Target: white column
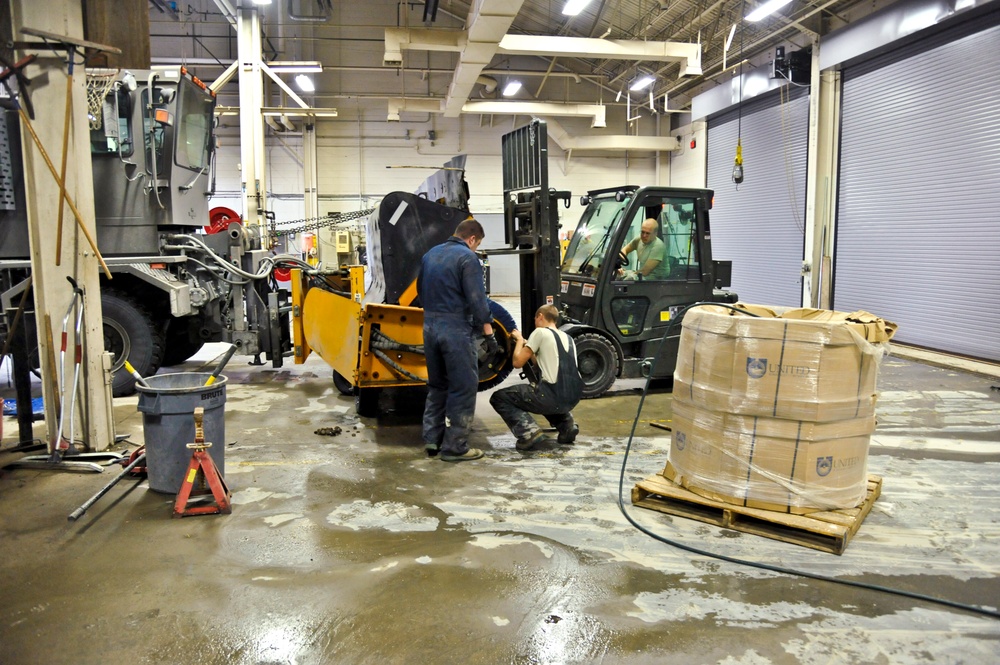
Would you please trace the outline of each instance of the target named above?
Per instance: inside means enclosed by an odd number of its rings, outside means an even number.
[[[261,109],[263,105],[263,87],[261,67],[261,44],[259,14],[256,7],[241,7],[237,12],[237,35],[240,102],[241,162],[241,181],[244,207],[243,216],[250,228],[266,224],[261,211],[266,209],[266,176],[264,142],[264,125]]]

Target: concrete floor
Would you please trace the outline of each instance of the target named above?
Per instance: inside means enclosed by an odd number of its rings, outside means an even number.
[[[472,443],[488,453],[483,460],[453,465],[425,457],[420,439],[419,400],[409,393],[386,397],[381,420],[356,418],[352,399],[336,393],[321,359],[279,370],[249,367],[236,358],[227,369],[226,468],[235,506],[232,515],[170,519],[173,497],[148,490],[144,482],[123,481],[75,524],[66,516],[114,476],[117,468],[87,475],[25,470],[0,472],[0,664],[55,663],[258,664],[393,663],[665,663],[745,665],[800,663],[1000,663],[1000,620],[922,601],[768,572],[693,555],[651,539],[629,526],[616,507],[623,453],[639,400],[640,382],[620,382],[609,397],[582,403],[575,414],[582,428],[577,445],[523,454],[481,394]],[[869,471],[885,477],[882,496],[842,557],[629,506],[630,514],[648,529],[686,544],[724,554],[993,608],[1000,604],[1000,397],[999,379],[888,357],[882,367],[879,424],[870,453]],[[647,397],[625,473],[625,501],[634,482],[663,469],[670,435],[648,423],[670,421],[670,393],[661,390]],[[133,397],[114,401],[118,430],[142,442],[142,420]],[[179,369],[194,371],[209,365],[221,348],[213,344]],[[338,424],[345,431],[337,437],[315,435],[315,429]],[[8,417],[6,447],[17,427]]]

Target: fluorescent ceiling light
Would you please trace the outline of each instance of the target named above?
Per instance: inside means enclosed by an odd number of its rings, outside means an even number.
[[[271,4],[271,0],[252,0],[253,4],[258,5],[269,5]]]
[[[300,90],[307,92],[315,92],[315,87],[311,78],[304,74],[299,74],[295,77],[295,81]]]
[[[277,61],[266,64],[273,72],[294,73],[318,73],[323,71],[322,64],[317,61]]]
[[[521,82],[516,80],[512,80],[508,82],[503,90],[502,95],[505,97],[509,97],[515,95],[521,88]]]
[[[579,15],[586,7],[590,2],[590,0],[567,0],[567,1],[562,11],[562,15],[573,16]]]
[[[755,22],[764,18],[791,3],[792,0],[769,0],[747,15],[745,19],[750,22]]]
[[[630,91],[636,91],[641,90],[649,86],[654,82],[655,78],[650,75],[645,75],[638,78],[632,83],[630,87]]]

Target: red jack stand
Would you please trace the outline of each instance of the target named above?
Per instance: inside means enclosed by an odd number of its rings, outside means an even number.
[[[196,515],[217,514],[231,514],[230,493],[224,479],[219,473],[212,459],[206,451],[213,444],[204,441],[203,422],[204,408],[197,407],[194,414],[196,432],[194,443],[187,444],[187,448],[194,450],[181,488],[177,495],[173,511],[174,518]],[[187,508],[189,498],[209,495],[213,496],[215,503]],[[199,490],[194,490],[195,481],[199,481]],[[207,483],[209,489],[204,488]]]

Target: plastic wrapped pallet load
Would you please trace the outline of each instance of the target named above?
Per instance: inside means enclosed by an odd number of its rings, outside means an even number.
[[[867,486],[867,452],[875,424],[877,369],[897,326],[866,312],[847,313],[809,309],[793,309],[779,313],[767,307],[739,303],[737,311],[717,306],[696,307],[685,314],[674,378],[672,446],[664,476],[702,496],[750,507],[796,513],[851,508],[863,501]]]

